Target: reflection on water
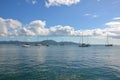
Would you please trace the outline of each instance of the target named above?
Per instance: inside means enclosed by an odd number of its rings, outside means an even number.
[[[52,46],[48,47],[44,46],[39,47],[35,46],[32,46],[28,48],[23,47],[14,45],[0,45],[0,80],[120,80],[120,53],[119,55],[120,50],[120,46],[109,47],[101,46],[93,46],[85,48],[81,48],[76,45],[64,46]]]

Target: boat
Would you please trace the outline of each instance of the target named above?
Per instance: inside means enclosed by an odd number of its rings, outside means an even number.
[[[49,47],[49,45],[50,44],[46,43],[46,46]]]
[[[83,43],[78,46],[80,47],[89,47],[90,45],[91,44],[87,44]]]
[[[113,46],[113,44],[110,44],[108,39],[108,35],[107,33],[106,42],[105,46],[108,47]]]
[[[28,38],[26,42],[24,42],[23,47],[30,47],[30,43],[27,41],[29,40]]]
[[[30,47],[30,44],[26,43],[22,45],[24,46],[22,47]]]
[[[104,46],[113,46],[113,44],[107,44]]]
[[[49,47],[49,45],[45,45],[48,47]]]
[[[34,45],[35,46],[41,46],[39,39],[39,36],[37,36],[37,40]]]
[[[48,36],[46,41],[45,46],[49,47],[49,43]]]
[[[82,34],[81,40],[82,42],[80,44],[79,42],[79,47],[89,47],[91,45],[87,43],[83,43],[83,33]]]

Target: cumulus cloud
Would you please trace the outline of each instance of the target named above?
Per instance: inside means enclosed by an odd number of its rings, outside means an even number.
[[[112,21],[114,22],[109,22],[104,25],[109,26],[112,28],[120,28],[120,22],[118,22]]]
[[[18,31],[19,36],[35,36],[35,33],[28,29],[24,27],[22,28]]]
[[[54,26],[49,29],[50,33],[50,35],[59,36],[71,36],[73,31],[74,31],[74,28],[69,26],[65,26],[57,25],[58,26]]]
[[[76,4],[80,2],[80,0],[47,0],[49,1],[45,2],[46,7],[54,6],[58,6],[63,5],[70,6],[74,4]]]
[[[46,26],[46,22],[41,20],[37,20],[31,21],[28,25],[24,26],[22,23],[17,20],[10,19],[6,19],[0,18],[0,36],[83,36],[81,35],[86,36],[90,36],[101,37],[105,37],[108,33],[108,36],[115,38],[120,38],[120,22],[116,21],[112,21],[112,22],[105,23],[106,28],[101,29],[101,28],[94,29],[88,30],[75,30],[74,27],[69,26],[65,26],[59,25],[52,26],[49,28],[44,27]]]
[[[6,25],[2,22],[1,21],[0,19],[0,36],[5,36],[7,33],[8,32],[7,29]]]
[[[49,32],[51,37],[52,36],[83,36],[81,35],[85,36],[99,36],[97,35],[101,36],[103,34],[104,34],[102,29],[98,29],[88,30],[76,30],[72,27],[70,26],[66,26],[59,25],[51,27],[50,26]],[[96,34],[96,35],[95,35],[95,34]]]
[[[22,23],[16,20],[10,19],[6,19],[5,22],[7,27],[10,28],[15,29],[16,28],[20,28],[22,25]]]
[[[17,29],[21,28],[22,27],[22,23],[17,20],[10,19],[6,19],[0,18],[0,29],[1,27],[0,31],[0,35],[4,36],[7,35],[13,35],[13,33],[15,33]]]
[[[44,36],[48,35],[49,32],[47,28],[45,28],[46,22],[44,21],[38,20],[36,20],[31,22],[26,26],[25,26],[19,30],[19,35],[25,36],[23,35],[30,36],[36,36],[36,35],[40,36]]]
[[[34,20],[36,21],[33,21],[29,24],[27,29],[28,29],[37,35],[42,36],[48,35],[49,32],[47,28],[45,28],[46,22],[44,21],[38,20]]]
[[[46,24],[46,22],[44,21],[39,20],[35,20],[35,21],[30,22],[29,27],[37,27],[44,28]]]
[[[120,38],[120,22],[119,22],[111,21],[113,22],[109,22],[104,25],[109,26],[109,28],[107,28],[107,30],[110,34],[111,33],[113,34],[111,36],[116,38]]]
[[[17,20],[10,19],[6,19],[0,18],[0,36],[31,36],[40,35],[41,36],[48,35],[48,29],[45,28],[46,22],[45,21],[37,20],[31,22],[26,26],[22,25],[22,23]]]

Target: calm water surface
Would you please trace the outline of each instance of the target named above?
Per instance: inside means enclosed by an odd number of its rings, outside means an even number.
[[[103,46],[94,46],[83,48],[76,46],[78,45],[60,46],[48,46],[50,47],[42,46],[40,47],[36,46],[32,46],[28,48],[22,47],[23,46],[11,45],[0,45],[0,80],[120,80],[120,46],[107,47]]]

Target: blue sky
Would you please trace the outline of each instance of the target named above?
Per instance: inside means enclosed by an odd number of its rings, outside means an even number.
[[[118,17],[120,13],[120,1],[118,0],[103,0],[99,1],[95,0],[81,0],[78,4],[69,6],[62,6],[62,5],[58,7],[54,6],[47,8],[46,8],[45,4],[45,0],[38,0],[36,4],[32,4],[31,1],[33,0],[0,0],[0,16],[4,18],[9,18],[16,19],[20,21],[24,24],[29,24],[31,21],[40,19],[41,20],[45,20],[47,23],[47,27],[53,26],[56,25],[68,25],[72,26],[76,29],[92,29],[98,27],[104,27],[104,23],[108,22],[109,21],[114,17]],[[88,16],[86,16],[84,15],[87,14],[92,14]],[[95,15],[97,15],[97,17],[92,17]],[[117,2],[119,3],[114,3]]]
[[[56,34],[57,36],[57,31],[60,32],[60,30],[61,28],[58,29],[58,24],[60,28],[61,26],[63,30],[67,28],[63,28],[67,26],[71,27],[69,28],[69,30],[73,30],[71,28],[75,29],[72,31],[78,31],[76,32],[80,33],[79,30],[84,31],[88,30],[93,31],[92,34],[94,36],[98,35],[103,36],[103,34],[102,33],[98,34],[99,31],[96,30],[100,29],[101,31],[101,32],[106,30],[107,29],[109,30],[110,36],[114,37],[119,38],[119,34],[117,33],[120,31],[115,32],[117,28],[116,27],[115,29],[117,23],[114,22],[116,22],[120,23],[120,0],[73,0],[73,2],[70,0],[67,2],[64,0],[58,0],[58,2],[55,0],[51,1],[53,0],[0,0],[0,16],[3,20],[2,21],[6,20],[7,19],[11,19],[14,21],[16,20],[21,23],[22,27],[29,27],[32,22],[32,21],[39,20],[41,21],[40,24],[39,26],[41,27],[41,23],[42,22],[46,23],[44,24],[46,25],[42,25],[42,27],[46,28],[45,30],[47,29],[54,28],[56,29],[56,33],[52,33],[53,35]],[[61,35],[66,36],[60,33],[59,33],[60,37]],[[113,27],[115,28],[112,32],[111,30],[114,28]],[[5,32],[1,31],[1,34]],[[11,29],[6,29],[9,30],[13,30]],[[37,23],[37,22],[38,21],[34,22]],[[41,34],[41,33],[42,32],[38,33]],[[34,27],[36,26],[31,26]],[[33,28],[29,29],[30,30]],[[9,24],[11,24],[10,22]],[[56,28],[57,25],[57,29]],[[26,31],[25,33],[27,33]],[[39,21],[38,22],[39,24]],[[53,32],[53,29],[52,30]],[[89,36],[89,33],[88,34]],[[97,35],[94,35],[95,34]]]

